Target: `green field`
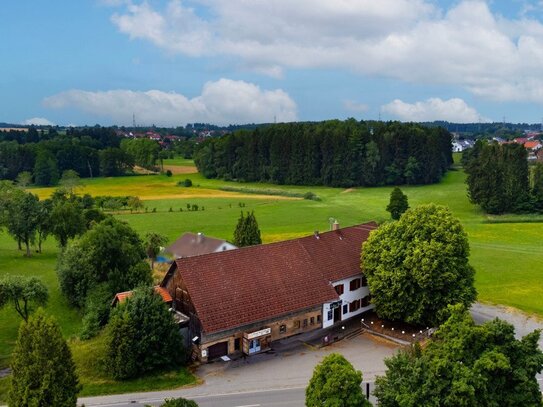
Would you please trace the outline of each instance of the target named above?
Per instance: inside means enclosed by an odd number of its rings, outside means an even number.
[[[253,183],[245,184],[206,179],[198,174],[179,174],[172,177],[155,175],[85,180],[85,186],[77,192],[98,195],[138,195],[143,199],[148,211],[134,214],[124,213],[116,215],[130,224],[141,234],[152,231],[166,235],[171,241],[186,231],[199,232],[220,238],[231,239],[240,210],[254,210],[265,243],[311,234],[315,230],[328,230],[330,217],[335,218],[344,226],[374,220],[381,222],[387,220],[389,215],[385,210],[392,187],[342,189],[338,188],[283,186]],[[401,187],[408,196],[411,207],[432,202],[448,206],[463,224],[469,236],[471,247],[471,262],[476,269],[476,284],[480,301],[507,305],[531,313],[543,316],[543,243],[543,216],[489,218],[467,200],[465,174],[460,170],[449,172],[440,184],[434,185]],[[46,242],[43,253],[26,260],[16,248],[16,243],[5,233],[0,233],[0,274],[6,273],[36,275],[44,279],[51,293],[48,311],[57,317],[67,337],[75,336],[80,328],[80,316],[74,311],[69,309],[59,293],[54,270],[57,248],[52,238]],[[15,340],[19,319],[11,308],[0,311],[0,367],[6,365]],[[229,192],[218,190],[225,185],[240,187],[269,189],[303,193],[311,191],[321,197],[320,202],[279,196],[270,196]],[[176,186],[177,182],[189,177],[195,186],[188,188]],[[52,188],[32,189],[43,198],[51,194]],[[186,203],[195,204],[205,209],[194,212],[186,210]],[[186,159],[170,164],[191,165]]]

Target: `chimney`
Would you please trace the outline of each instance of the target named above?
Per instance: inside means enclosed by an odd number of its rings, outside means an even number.
[[[198,232],[197,235],[197,243],[202,243],[204,238],[204,234],[200,232]]]
[[[315,231],[314,234],[314,235],[316,239],[320,239],[319,231]]]
[[[336,220],[335,220],[332,226],[332,230],[336,231],[340,229],[340,225],[338,221]]]

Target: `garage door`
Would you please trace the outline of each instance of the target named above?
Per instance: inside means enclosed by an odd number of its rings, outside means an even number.
[[[208,358],[209,360],[217,358],[228,354],[228,343],[226,340],[225,342],[221,342],[213,345],[208,348]]]

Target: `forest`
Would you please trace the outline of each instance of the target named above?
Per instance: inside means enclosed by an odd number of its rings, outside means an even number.
[[[539,163],[533,166],[529,166],[527,158],[527,152],[523,145],[514,143],[508,144],[489,143],[478,140],[474,147],[465,151],[462,158],[464,167],[467,174],[468,196],[473,203],[480,205],[485,212],[492,214],[515,213],[543,212],[543,164]]]
[[[97,126],[88,128],[69,128],[65,134],[58,133],[55,128],[51,127],[46,131],[32,127],[26,132],[13,131],[7,132],[0,132],[0,180],[17,180],[23,174],[32,184],[42,186],[55,185],[66,170],[73,170],[82,178],[89,178],[100,176],[116,176],[123,175],[129,171],[136,165],[148,168],[154,165],[159,156],[160,148],[157,142],[146,139],[124,139],[116,134],[115,129]]]
[[[250,130],[243,130],[217,138],[208,139],[200,145],[195,155],[195,162],[200,173],[209,178],[218,178],[243,182],[268,182],[278,184],[305,185],[321,185],[339,187],[416,184],[428,184],[438,182],[452,163],[451,133],[440,127],[430,128],[415,123],[383,122],[367,122],[350,119],[345,121],[334,120],[315,123],[298,123],[276,124]]]

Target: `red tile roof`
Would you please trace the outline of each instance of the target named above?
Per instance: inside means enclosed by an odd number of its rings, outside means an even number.
[[[158,285],[154,287],[155,292],[159,294],[162,298],[165,303],[168,303],[173,301],[172,297],[166,289]],[[122,303],[129,297],[133,295],[133,291],[127,291],[125,292],[117,293],[114,298],[112,302],[112,306],[114,306],[118,303]]]
[[[360,263],[361,245],[377,226],[374,222],[328,232],[297,239],[186,258],[176,259],[176,267],[186,286],[204,330],[208,334],[256,322],[330,302],[339,298],[330,282],[350,277],[360,273]],[[168,273],[161,285],[165,287],[172,274]]]
[[[534,141],[528,141],[524,143],[524,147],[528,149],[540,148],[542,143],[536,140]]]

